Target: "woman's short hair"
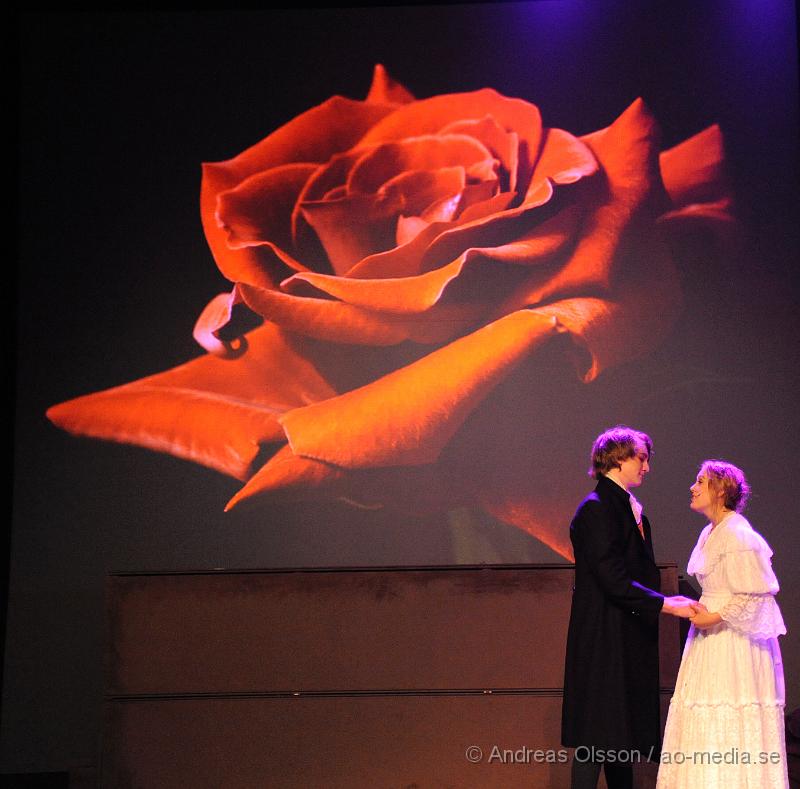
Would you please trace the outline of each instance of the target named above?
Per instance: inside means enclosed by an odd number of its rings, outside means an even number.
[[[652,453],[652,440],[647,434],[624,425],[618,425],[601,433],[594,442],[591,452],[591,465],[588,474],[598,480],[609,471],[621,467],[621,462],[633,457],[636,453],[638,447],[643,445],[647,450],[648,460]]]
[[[723,504],[725,508],[738,512],[742,512],[750,496],[750,488],[743,471],[733,464],[720,460],[708,459],[701,464],[700,473],[706,475],[709,481],[709,486],[715,491],[721,491],[723,495]]]

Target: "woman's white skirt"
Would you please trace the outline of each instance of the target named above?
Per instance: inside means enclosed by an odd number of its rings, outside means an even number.
[[[668,715],[657,782],[658,789],[709,789],[766,788],[786,789],[788,785],[784,721],[785,691],[781,653],[776,637],[754,640],[722,623],[706,630],[690,629]]]

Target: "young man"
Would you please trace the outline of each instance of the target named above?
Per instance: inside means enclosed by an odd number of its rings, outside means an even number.
[[[562,720],[562,745],[576,748],[572,766],[572,789],[595,789],[602,766],[609,789],[627,789],[632,786],[632,750],[657,759],[660,745],[658,642],[658,613],[690,617],[698,604],[687,598],[660,595],[660,574],[655,563],[649,522],[630,489],[641,485],[648,470],[653,441],[644,433],[621,425],[602,432],[592,447],[590,475],[597,479],[596,489],[581,502],[569,529],[575,555],[575,581],[567,642]]]

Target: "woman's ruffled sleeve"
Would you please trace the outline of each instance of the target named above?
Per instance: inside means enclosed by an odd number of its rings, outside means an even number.
[[[722,555],[726,586],[733,593],[730,600],[719,612],[724,621],[731,627],[754,639],[765,639],[787,633],[779,607],[773,596],[779,591],[779,585],[771,565],[772,552],[765,540],[742,518],[743,524],[738,523],[729,527]]]

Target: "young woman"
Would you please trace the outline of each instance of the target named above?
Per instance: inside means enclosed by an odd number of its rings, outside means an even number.
[[[678,789],[756,787],[788,787],[784,724],[785,699],[783,669],[777,636],[787,632],[774,596],[779,587],[771,566],[772,549],[741,514],[750,491],[743,472],[729,463],[709,459],[703,463],[691,491],[690,508],[709,519],[691,555],[687,572],[696,576],[703,590],[701,601],[707,609],[694,614],[667,719],[657,785],[658,789]]]

